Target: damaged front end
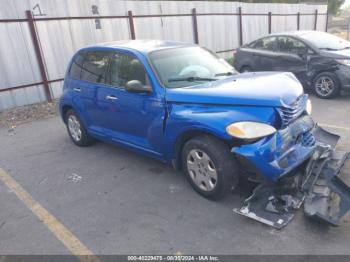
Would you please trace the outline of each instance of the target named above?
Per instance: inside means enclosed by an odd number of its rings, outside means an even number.
[[[254,189],[252,196],[245,200],[243,207],[239,209],[234,209],[234,212],[253,219],[278,229],[285,227],[293,218],[296,211],[303,205],[305,214],[315,219],[326,222],[332,225],[338,225],[340,221],[350,209],[350,175],[346,173],[345,166],[350,157],[350,153],[340,152],[335,150],[336,145],[340,137],[330,133],[315,125],[311,132],[315,140],[311,156],[302,163],[299,167],[285,175],[285,174],[277,181],[264,182]]]

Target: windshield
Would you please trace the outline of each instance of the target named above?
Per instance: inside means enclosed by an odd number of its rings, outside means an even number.
[[[180,48],[167,49],[151,52],[149,55],[150,60],[160,80],[165,87],[170,88],[176,88],[197,85],[206,82],[219,80],[220,79],[237,73],[236,72],[233,67],[224,60],[219,58],[211,52],[205,49],[198,47],[184,47]]]
[[[319,49],[334,51],[347,49],[350,48],[350,42],[338,37],[327,33],[321,32],[309,32],[304,34],[300,35],[300,37],[310,42],[314,45]]]

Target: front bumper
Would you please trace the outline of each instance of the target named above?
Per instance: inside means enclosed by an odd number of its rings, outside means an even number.
[[[239,159],[243,159],[257,172],[266,180],[274,182],[280,178],[294,170],[311,157],[315,149],[316,141],[314,136],[314,132],[317,128],[316,124],[310,116],[304,115],[284,129],[278,131],[272,136],[262,139],[255,143],[232,148],[232,152],[237,155]]]
[[[234,212],[250,218],[278,229],[285,227],[293,218],[296,211],[303,205],[305,214],[309,217],[335,226],[340,224],[350,210],[350,175],[349,171],[350,163],[350,153],[337,151],[335,149],[337,143],[340,137],[330,133],[318,127],[315,132],[315,136],[317,141],[315,151],[304,167],[297,172],[291,177],[286,177],[275,183],[266,182],[261,184],[254,189],[253,193],[249,198],[245,200],[243,207],[234,209]]]

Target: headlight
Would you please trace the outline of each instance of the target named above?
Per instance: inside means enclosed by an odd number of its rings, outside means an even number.
[[[275,128],[267,124],[256,122],[238,122],[230,125],[226,127],[226,129],[227,133],[234,137],[242,139],[250,140],[255,139],[261,138],[266,136],[274,134],[277,130]]]
[[[336,59],[337,62],[343,65],[350,66],[350,59]]]
[[[306,110],[306,111],[310,116],[312,112],[312,103],[310,99],[307,101]]]

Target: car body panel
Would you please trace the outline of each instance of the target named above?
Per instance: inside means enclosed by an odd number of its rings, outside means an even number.
[[[251,121],[269,124],[278,129],[282,127],[278,108],[291,106],[303,93],[302,87],[298,80],[292,74],[278,72],[245,74],[229,76],[221,80],[181,88],[167,89],[162,86],[148,59],[148,54],[156,50],[167,48],[183,48],[195,45],[160,41],[127,41],[115,43],[107,43],[82,49],[76,53],[91,51],[116,52],[124,52],[136,57],[143,65],[152,88],[152,93],[133,93],[104,84],[95,84],[80,80],[74,80],[69,75],[69,66],[66,74],[63,93],[60,102],[60,110],[63,120],[66,108],[72,108],[77,112],[88,132],[91,136],[110,143],[117,144],[156,159],[169,163],[179,160],[176,150],[177,144],[187,133],[192,132],[212,135],[230,144],[243,144],[229,135],[226,131],[226,127],[234,122]],[[232,158],[236,154],[249,158],[261,148],[270,148],[270,155],[278,154],[278,150],[271,147],[272,138],[264,138],[248,146],[234,147]],[[265,179],[273,181],[287,172],[286,168],[270,175],[268,166],[260,165],[261,171]],[[288,171],[297,168],[306,155],[312,154],[313,148],[309,146],[299,160],[290,164]],[[115,96],[117,100],[107,101],[106,96]],[[269,164],[269,159],[264,157],[259,159]],[[80,92],[74,89],[80,87]],[[293,147],[290,143],[286,147]]]
[[[271,181],[277,181],[280,177],[289,172],[296,166],[300,165],[312,155],[315,145],[315,141],[312,134],[312,130],[315,128],[315,124],[310,116],[304,116],[291,125],[284,129],[278,131],[274,135],[261,140],[253,144],[244,145],[240,147],[234,148],[233,147],[232,152],[244,157],[254,166],[254,170],[259,170],[260,174],[261,175]],[[300,142],[296,144],[295,140],[300,140]]]
[[[296,100],[303,92],[302,87],[297,79],[290,73],[271,73],[264,72],[260,73],[256,73],[242,74],[237,76],[233,76],[222,80],[206,83],[201,85],[184,88],[168,89],[166,93],[166,100],[171,101],[192,103],[213,104],[264,106],[280,106],[284,104],[289,104]],[[264,82],[264,87],[260,84]]]

